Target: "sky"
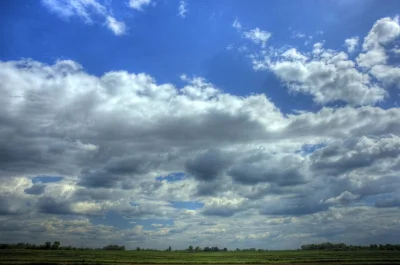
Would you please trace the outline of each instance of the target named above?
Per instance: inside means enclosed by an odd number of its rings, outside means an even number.
[[[0,197],[0,231],[2,241],[40,243],[58,240],[64,245],[99,247],[111,244],[122,244],[129,248],[185,249],[190,245],[236,248],[297,249],[303,244],[328,242],[365,245],[397,243],[400,232],[400,43],[399,1],[359,0],[246,1],[232,0],[123,0],[101,0],[0,1]]]

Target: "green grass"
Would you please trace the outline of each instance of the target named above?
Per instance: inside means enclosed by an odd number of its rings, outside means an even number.
[[[43,250],[0,250],[0,264],[37,264],[51,264],[55,265],[62,264],[151,264],[322,264],[326,265],[331,264],[400,264],[400,251],[278,251],[256,252],[201,252],[197,253],[179,252],[154,252],[122,251],[107,251],[85,250],[67,251],[59,250],[55,251]]]

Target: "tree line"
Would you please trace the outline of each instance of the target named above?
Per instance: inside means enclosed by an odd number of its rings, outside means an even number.
[[[0,244],[0,249],[23,249],[44,250],[125,250],[125,246],[113,245],[109,245],[102,248],[97,248],[93,249],[93,248],[78,247],[74,247],[70,245],[66,246],[61,246],[60,241],[55,241],[52,243],[48,241],[41,245],[32,244],[28,243],[4,244]]]
[[[336,243],[325,242],[327,243],[315,244],[306,244],[302,245],[300,250],[311,250],[336,251],[359,250],[400,250],[400,244],[371,244],[367,246],[348,245],[343,243]],[[54,241],[52,244],[49,240],[43,244],[39,245],[27,243],[5,244],[0,244],[0,249],[26,249],[49,250],[120,250],[125,251],[125,245],[113,245],[113,244],[105,246],[102,248],[86,248],[82,247],[78,248],[70,245],[68,246],[61,246],[60,241]],[[225,247],[220,249],[218,246],[207,246],[203,248],[199,246],[195,247],[191,245],[189,247],[183,250],[173,250],[176,251],[199,252],[226,252],[229,250]],[[254,248],[242,249],[237,248],[233,251],[255,252],[256,251],[260,252],[269,250],[265,249],[258,249]],[[163,251],[163,250],[144,248],[137,247],[135,251]],[[169,252],[173,251],[171,246],[164,250],[164,251]]]
[[[56,250],[61,249],[66,247],[60,247],[60,241],[54,241],[52,245],[52,243],[48,241],[49,242],[45,242],[43,245],[39,245],[27,243],[5,244],[0,244],[0,249],[39,249]]]
[[[370,244],[369,246],[347,245],[343,243],[333,244],[335,243],[325,242],[327,243],[315,244],[306,244],[301,246],[302,251],[303,250],[331,250],[335,251],[346,250],[400,250],[400,244]]]

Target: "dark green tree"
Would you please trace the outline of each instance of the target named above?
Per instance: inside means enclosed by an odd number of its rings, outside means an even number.
[[[52,246],[51,249],[55,250],[59,249],[60,245],[60,241],[55,241]]]
[[[47,249],[51,249],[51,242],[45,242],[44,248]]]

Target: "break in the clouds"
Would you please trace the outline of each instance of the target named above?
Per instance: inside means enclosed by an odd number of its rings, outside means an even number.
[[[400,117],[399,100],[400,76],[398,52],[400,29],[398,17],[380,10],[378,1],[368,1],[370,8],[356,13],[357,0],[350,9],[334,3],[326,3],[334,23],[324,17],[325,7],[312,6],[316,12],[299,20],[283,11],[278,1],[275,8],[266,8],[272,3],[229,1],[230,8],[225,10],[220,2],[206,5],[191,1],[190,8],[199,12],[185,18],[185,24],[177,15],[177,3],[157,1],[50,1],[27,5],[20,3],[7,6],[9,15],[1,17],[0,32],[6,41],[0,57],[0,230],[4,241],[41,243],[48,240],[61,240],[62,244],[101,246],[109,243],[165,249],[165,241],[174,248],[185,248],[189,245],[218,245],[226,247],[298,248],[301,244],[328,241],[352,244],[395,243],[399,232],[400,152]],[[179,16],[185,17],[188,2],[180,1],[178,5]],[[29,29],[29,39],[17,30],[19,24]],[[346,22],[339,19],[343,12],[349,12]],[[302,12],[297,3],[293,1],[293,9]],[[389,1],[395,11],[399,3]],[[122,37],[108,34],[108,29]],[[150,4],[153,11],[144,12]],[[349,27],[355,20],[359,26]]]

